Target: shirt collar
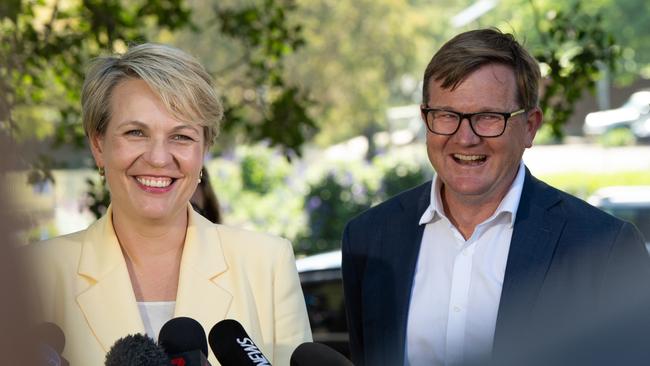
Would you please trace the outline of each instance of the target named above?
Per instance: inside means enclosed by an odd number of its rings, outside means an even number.
[[[524,182],[525,174],[525,165],[521,160],[517,174],[511,186],[492,216],[487,221],[505,213],[509,213],[509,227],[513,226],[520,200]],[[445,216],[444,210],[440,194],[442,183],[438,175],[434,173],[433,184],[431,185],[430,204],[421,217],[419,223],[421,225],[435,221]]]

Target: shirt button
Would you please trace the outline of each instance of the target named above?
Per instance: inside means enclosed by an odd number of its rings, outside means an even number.
[[[460,312],[461,310],[461,308],[457,306],[454,306],[454,311],[456,312]]]

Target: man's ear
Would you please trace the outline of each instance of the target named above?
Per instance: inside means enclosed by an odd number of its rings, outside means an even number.
[[[98,134],[89,137],[89,142],[92,154],[96,163],[97,167],[104,167],[105,163],[103,157],[103,136]]]
[[[535,107],[528,112],[527,113],[525,144],[525,147],[528,148],[532,147],[533,142],[537,132],[540,127],[541,127],[543,119],[543,113],[539,107]]]
[[[422,109],[424,108],[428,108],[428,106],[424,104],[421,104],[420,107],[420,113],[421,119],[425,125],[425,127],[427,123],[426,119],[426,115],[423,111]],[[428,133],[428,128],[427,131]]]

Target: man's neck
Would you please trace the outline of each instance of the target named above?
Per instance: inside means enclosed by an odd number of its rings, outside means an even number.
[[[511,184],[501,191],[486,197],[482,196],[473,197],[464,195],[459,195],[445,189],[444,183],[439,191],[445,214],[450,221],[459,231],[466,240],[471,237],[476,227],[493,215],[510,189]]]

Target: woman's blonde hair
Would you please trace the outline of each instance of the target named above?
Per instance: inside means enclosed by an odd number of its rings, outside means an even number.
[[[81,98],[83,125],[86,135],[90,137],[103,135],[111,118],[111,94],[117,84],[130,78],[142,79],[160,98],[174,118],[186,122],[196,123],[203,127],[206,146],[210,145],[218,134],[221,119],[223,115],[223,107],[215,90],[211,76],[195,58],[177,48],[158,44],[146,43],[131,47],[125,54],[95,58],[90,65],[83,85]]]

